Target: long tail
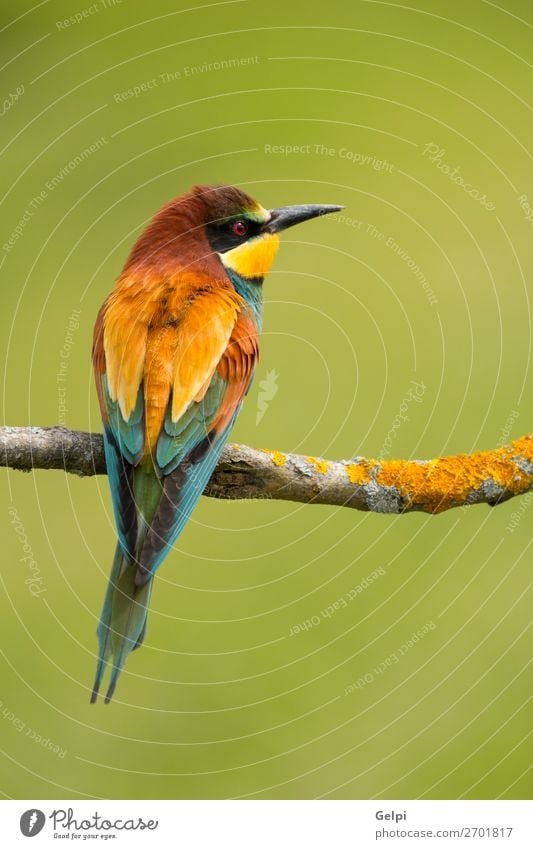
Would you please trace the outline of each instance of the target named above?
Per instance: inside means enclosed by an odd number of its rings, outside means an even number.
[[[124,556],[121,547],[117,545],[97,633],[99,645],[99,655],[95,680],[90,702],[96,702],[105,669],[109,661],[112,665],[111,677],[104,703],[109,703],[115,690],[119,675],[130,652],[140,646],[144,640],[152,585],[152,579],[144,587],[137,587],[134,580],[138,566],[128,562]]]
[[[157,475],[150,460],[140,464],[133,473],[133,485],[130,477],[117,475],[117,463],[107,461],[111,481],[115,472],[115,486],[131,498],[136,514],[134,529],[136,533],[135,543],[129,545],[136,550],[130,559],[126,557],[119,543],[116,550],[97,634],[99,643],[99,656],[91,703],[96,701],[107,663],[112,662],[111,678],[104,702],[109,703],[115,690],[119,675],[129,654],[143,642],[154,574],[186,523],[211,474],[222,449],[227,432],[233,423],[233,418],[215,445],[209,435],[200,440],[173,469],[162,479]],[[124,515],[119,512],[118,523],[124,533]],[[127,512],[128,526],[131,528],[131,515]],[[193,465],[195,473],[189,473]]]

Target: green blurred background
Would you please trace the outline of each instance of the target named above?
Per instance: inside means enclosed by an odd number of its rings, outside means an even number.
[[[269,206],[301,202],[345,203],[344,214],[289,231],[267,284],[260,372],[233,435],[236,442],[333,458],[356,456],[427,457],[494,447],[531,430],[530,305],[533,230],[524,203],[533,205],[531,15],[529,0],[422,2],[408,8],[396,2],[234,2],[203,4],[169,2],[28,3],[5,0],[2,5],[2,233],[0,257],[4,424],[100,429],[90,366],[91,326],[135,238],[157,207],[195,183],[236,183]],[[129,662],[112,706],[88,706],[96,650],[95,630],[114,546],[113,522],[106,478],[80,479],[57,472],[2,472],[1,723],[2,793],[13,798],[312,798],[525,798],[532,793],[527,750],[528,572],[532,504],[520,498],[500,506],[453,510],[441,516],[384,516],[284,503],[202,501],[156,581],[148,642]],[[330,618],[320,613],[379,568],[378,578]],[[401,647],[418,629],[427,632],[402,654]],[[470,196],[453,178],[455,170],[475,190]],[[291,629],[310,618],[314,627],[292,636]],[[408,395],[418,383],[420,400]]]

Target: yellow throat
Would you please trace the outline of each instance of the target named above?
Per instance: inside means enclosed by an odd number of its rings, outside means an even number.
[[[264,233],[221,255],[223,264],[240,276],[246,278],[253,278],[264,277],[271,268],[279,246],[279,237],[275,234]]]

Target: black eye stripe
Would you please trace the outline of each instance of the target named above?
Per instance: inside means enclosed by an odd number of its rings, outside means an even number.
[[[262,224],[244,216],[233,216],[232,218],[221,221],[213,222],[206,225],[206,231],[210,245],[214,251],[221,253],[226,252],[245,242],[261,231]]]

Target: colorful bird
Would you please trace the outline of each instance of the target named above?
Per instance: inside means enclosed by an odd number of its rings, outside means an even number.
[[[111,663],[111,677],[104,703],[110,702],[127,656],[144,641],[153,577],[187,522],[214,469],[250,385],[258,359],[262,308],[262,282],[277,253],[280,231],[311,218],[342,209],[333,205],[300,205],[267,210],[239,188],[198,186],[162,207],[135,244],[114,289],[99,312],[94,330],[93,363],[104,432],[105,453],[118,537],[118,542],[98,628],[99,656],[91,703],[96,701],[107,662]]]

